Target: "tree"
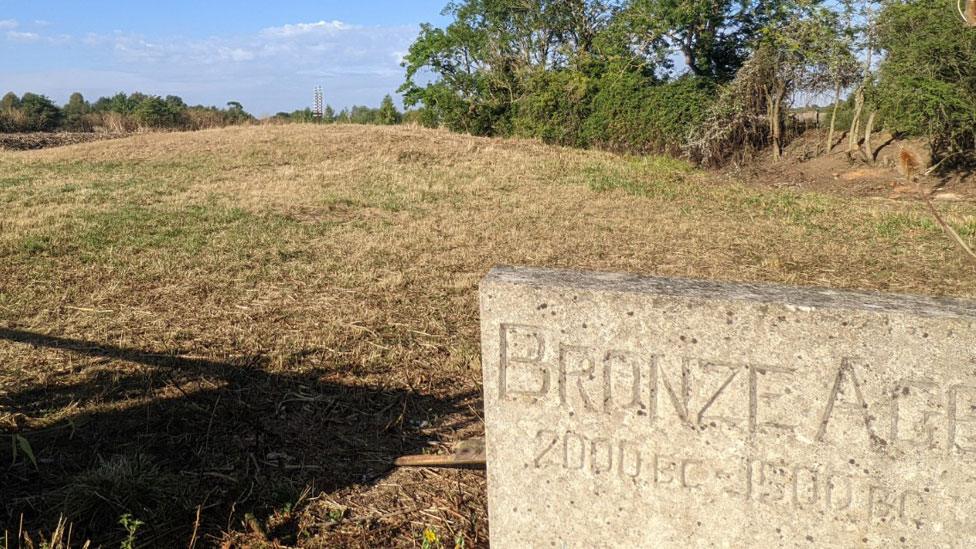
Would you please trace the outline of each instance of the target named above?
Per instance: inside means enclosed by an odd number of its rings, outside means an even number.
[[[93,108],[96,112],[112,112],[125,115],[131,114],[139,104],[145,96],[141,94],[134,94],[130,97],[125,92],[120,92],[111,97],[101,97],[94,103]]]
[[[291,113],[289,117],[291,121],[295,122],[304,123],[310,123],[315,121],[315,116],[313,112],[310,108],[308,108],[301,110],[297,110]]]
[[[167,95],[164,99],[164,101],[172,110],[177,111],[185,111],[188,107],[182,98],[178,96],[172,95]]]
[[[85,116],[91,112],[91,105],[86,101],[81,93],[75,92],[70,97],[68,102],[63,108],[65,124],[69,129],[78,131],[91,129],[85,125]]]
[[[379,110],[370,108],[365,106],[353,106],[349,113],[349,122],[355,124],[375,124],[379,122]]]
[[[842,0],[841,11],[835,21],[834,38],[826,47],[826,69],[834,84],[833,95],[833,103],[828,132],[824,148],[825,154],[830,154],[834,146],[834,137],[838,112],[841,101],[841,91],[857,81],[860,75],[860,68],[856,56],[856,33],[853,25],[854,11],[854,0]],[[842,27],[840,17],[844,17],[845,21]]]
[[[0,110],[5,111],[11,111],[20,108],[20,98],[16,94],[12,92],[7,92],[0,101]]]
[[[856,34],[857,40],[856,46],[865,52],[859,82],[853,94],[854,104],[854,112],[849,133],[847,154],[850,158],[857,147],[860,130],[860,122],[865,100],[865,92],[872,85],[876,35],[876,23],[875,19],[876,7],[875,0],[860,0],[860,4],[856,4],[854,10],[854,16],[864,23],[852,28]]]
[[[241,103],[237,101],[229,101],[227,104],[227,109],[224,115],[227,124],[239,124],[249,122],[253,120],[253,116],[246,111]]]
[[[761,83],[767,103],[767,110],[773,158],[779,160],[784,145],[783,134],[784,103],[791,92],[798,90],[821,94],[843,82],[852,80],[853,55],[841,32],[841,25],[837,13],[817,4],[802,1],[794,4],[782,3],[778,14],[763,30],[757,55],[764,55],[771,64],[768,81]]]
[[[748,47],[764,22],[762,8],[776,4],[776,2],[751,2],[747,0],[631,0],[624,11],[624,17],[629,18],[628,26],[633,29],[635,41],[649,51],[658,51],[663,48],[669,52],[680,54],[689,72],[696,76],[725,80],[731,79],[748,55]]]
[[[378,123],[384,125],[395,125],[400,123],[402,119],[402,115],[397,109],[391,96],[387,95],[383,98],[378,114]]]
[[[464,23],[456,22],[443,29],[437,29],[428,24],[422,25],[420,36],[411,46],[405,58],[406,81],[399,90],[404,94],[404,103],[408,106],[423,104],[437,124],[442,124],[455,131],[484,135],[495,133],[503,123],[507,107],[502,90],[498,90],[482,69],[481,50],[485,47],[477,31]],[[437,80],[421,85],[415,81],[416,76],[430,71],[435,74]]]
[[[701,126],[694,129],[687,150],[692,158],[709,165],[720,165],[732,157],[744,159],[753,152],[769,146],[774,159],[780,159],[784,145],[783,126],[792,93],[797,90],[821,92],[831,87],[836,76],[831,63],[838,47],[838,22],[836,14],[816,4],[805,1],[790,2],[783,0],[762,30],[754,52],[737,73],[735,79],[721,90],[720,96]]]
[[[612,11],[608,3],[600,0],[461,0],[448,5],[444,13],[453,17],[454,21],[442,30],[424,23],[420,34],[405,57],[406,81],[400,89],[407,107],[423,104],[426,120],[460,131],[481,135],[508,133],[512,126],[513,107],[526,92],[528,80],[539,71],[554,71],[581,67],[593,55],[601,33],[609,26]],[[416,81],[416,76],[432,72],[437,78],[422,85]]]
[[[177,127],[180,117],[180,112],[174,109],[171,105],[161,98],[156,96],[148,96],[142,100],[132,113],[137,122],[143,127],[159,129]]]
[[[34,131],[52,131],[56,129],[61,122],[63,116],[62,112],[50,99],[45,96],[32,93],[25,93],[21,99],[20,104],[20,108],[26,119],[27,129]]]
[[[878,18],[878,44],[884,55],[878,71],[876,86],[871,90],[867,101],[877,109],[886,126],[896,134],[925,137],[929,140],[935,160],[950,159],[954,162],[972,161],[976,147],[976,32],[961,26],[958,14],[949,9],[939,0],[914,0],[910,2],[897,1],[885,5]]]

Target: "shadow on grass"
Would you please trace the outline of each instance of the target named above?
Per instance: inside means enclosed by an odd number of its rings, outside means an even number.
[[[245,357],[229,362],[156,354],[100,343],[0,328],[0,343],[55,349],[103,360],[137,364],[142,367],[98,371],[78,381],[21,387],[0,396],[0,409],[15,419],[8,425],[0,424],[0,528],[15,536],[22,516],[26,531],[52,530],[63,512],[73,524],[73,540],[90,539],[97,545],[118,546],[126,534],[119,518],[127,514],[145,523],[139,530],[139,546],[184,546],[190,541],[199,509],[201,539],[238,526],[251,514],[261,519],[298,502],[307,488],[312,494],[373,482],[390,471],[394,456],[422,452],[427,440],[415,427],[425,420],[445,429],[460,429],[471,421],[461,410],[476,395],[466,394],[440,398],[408,391],[321,382],[321,372],[269,373],[265,356]],[[300,526],[285,520],[272,521],[278,525],[267,536],[287,544]],[[16,435],[28,441],[37,465],[11,444]],[[26,418],[43,418],[53,413],[53,420],[37,421]],[[86,403],[72,413],[72,403]]]

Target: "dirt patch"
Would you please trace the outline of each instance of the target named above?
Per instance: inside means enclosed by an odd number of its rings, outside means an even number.
[[[904,147],[915,152],[922,147],[917,141],[901,141],[888,138],[879,138],[875,149],[876,160],[870,165],[858,157],[851,159],[846,154],[846,137],[835,138],[835,146],[828,155],[821,154],[825,135],[820,131],[812,130],[788,144],[781,160],[761,159],[756,163],[740,169],[739,174],[743,182],[761,187],[822,192],[841,196],[904,199],[918,198],[914,182],[910,184],[911,192],[906,192],[909,183],[905,175],[899,172],[897,161],[898,152]],[[976,174],[969,172],[957,172],[938,176],[927,176],[923,173],[915,178],[921,185],[923,191],[933,196],[946,193],[958,200],[976,200]]]
[[[49,133],[38,132],[34,133],[0,133],[0,150],[32,150],[66,146],[76,144],[125,137],[125,134],[94,133]]]

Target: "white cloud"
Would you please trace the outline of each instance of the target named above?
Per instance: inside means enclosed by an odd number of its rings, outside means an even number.
[[[8,31],[6,34],[6,36],[9,40],[17,42],[34,42],[39,41],[41,37],[36,33],[30,32]]]
[[[253,52],[240,48],[219,47],[217,51],[219,59],[227,61],[242,62],[254,60],[256,56]]]
[[[168,45],[169,46],[148,41],[138,36],[118,34],[107,41],[112,47],[115,53],[127,62],[154,62],[165,61],[169,53],[173,52],[176,44],[172,43]]]
[[[282,26],[265,28],[261,32],[262,35],[272,37],[281,37],[285,38],[315,33],[322,34],[328,34],[351,29],[356,28],[339,20],[327,21],[317,21],[319,22],[307,23],[287,24]]]
[[[7,31],[2,34],[8,41],[29,44],[40,42],[52,45],[62,45],[68,43],[73,40],[73,36],[65,34],[47,35],[36,32],[32,32],[24,30],[14,30],[20,28],[19,22],[14,20],[0,20],[0,31]],[[38,21],[34,21],[35,26],[40,26]]]
[[[91,63],[81,63],[75,71],[63,78],[52,79],[51,74],[59,71],[21,72],[5,70],[0,58],[0,69],[6,79],[20,78],[25,84],[40,84],[25,88],[59,97],[70,89],[77,89],[89,96],[120,90],[182,95],[190,103],[222,104],[231,99],[241,101],[256,114],[303,108],[309,104],[313,87],[320,84],[326,88],[326,100],[338,109],[355,104],[377,105],[385,94],[394,92],[403,82],[402,58],[420,29],[416,26],[362,27],[335,20],[269,27],[239,36],[214,36],[202,39],[174,36],[150,37],[124,32],[78,34],[74,37],[59,36],[59,42],[71,41],[82,49],[78,53]],[[54,38],[33,34],[38,47],[55,47]],[[30,33],[21,33],[20,39],[30,41]]]

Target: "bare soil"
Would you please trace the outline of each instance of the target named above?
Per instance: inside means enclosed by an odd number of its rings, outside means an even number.
[[[96,133],[88,132],[60,132],[56,133],[42,132],[32,133],[0,133],[0,150],[29,150],[59,147],[76,144],[125,137],[125,134]]]
[[[857,153],[852,158],[848,156],[846,135],[838,134],[835,138],[835,146],[828,155],[820,154],[827,135],[822,131],[810,130],[787,146],[780,161],[764,158],[733,173],[745,182],[767,188],[790,189],[864,198],[886,198],[902,200],[918,200],[916,182],[920,184],[922,191],[935,200],[954,201],[976,199],[976,174],[969,171],[937,172],[931,175],[921,174],[910,181],[897,169],[897,157],[902,147],[920,148],[924,146],[921,142],[896,140],[884,135],[879,137],[875,146],[875,160],[868,164]]]

